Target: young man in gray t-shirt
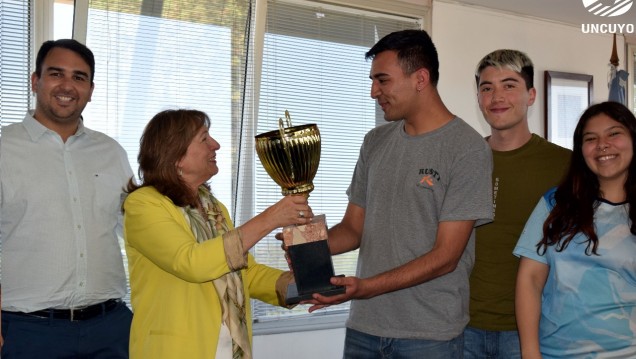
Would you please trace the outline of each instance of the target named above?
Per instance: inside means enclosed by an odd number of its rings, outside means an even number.
[[[460,358],[462,354],[462,332],[468,320],[468,280],[474,259],[474,227],[490,221],[492,216],[491,153],[482,136],[446,108],[437,92],[438,70],[439,65],[435,47],[427,33],[419,30],[406,30],[388,34],[365,55],[373,60],[370,73],[372,81],[371,95],[382,108],[389,123],[372,130],[366,135],[348,192],[349,204],[342,221],[329,230],[329,245],[334,255],[360,248],[357,276],[332,279],[332,283],[346,287],[346,294],[328,297],[315,294],[310,311],[329,305],[352,300],[345,342],[345,358],[377,357],[383,353],[411,357],[444,358]]]

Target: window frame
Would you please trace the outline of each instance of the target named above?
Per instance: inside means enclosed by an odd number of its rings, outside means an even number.
[[[636,38],[628,40],[627,47],[626,62],[627,72],[630,74],[628,78],[627,91],[628,106],[636,115],[636,92],[634,87],[636,86]]]
[[[273,0],[279,2],[286,2],[294,4],[307,4],[335,9],[342,12],[345,8],[355,14],[360,13],[378,15],[390,17],[409,18],[418,20],[425,31],[431,32],[431,18],[432,0],[419,0],[408,2],[404,0],[352,0],[332,1],[310,0]],[[253,322],[253,335],[277,334],[282,333],[339,328],[343,328],[349,312],[341,313],[315,313],[300,317],[292,318],[280,318]],[[252,107],[255,111],[254,118],[256,118],[260,99],[256,95],[260,87],[267,14],[267,0],[256,0],[254,17],[253,52],[253,73],[252,82],[254,86],[252,92],[254,103]],[[53,6],[54,0],[35,1],[34,42],[34,55],[41,43],[47,39],[53,38]],[[73,38],[81,42],[86,42],[89,0],[75,0],[75,12],[73,26]],[[241,221],[241,215],[235,217],[236,222]],[[333,218],[331,222],[336,223],[341,219]]]
[[[351,1],[346,0],[339,3],[322,1],[290,0],[269,0],[277,3],[287,3],[291,5],[304,5],[310,7],[319,7],[326,10],[334,10],[341,13],[351,13],[356,15],[360,14],[370,16],[380,16],[388,18],[394,17],[402,20],[411,19],[418,21],[421,28],[427,28],[423,24],[430,25],[430,7],[412,5],[408,6],[403,3],[396,2],[389,8],[385,2],[373,1],[364,2],[355,0]],[[348,310],[325,313],[318,312],[300,316],[296,313],[293,317],[281,317],[274,319],[254,318],[253,330],[254,335],[263,335],[329,329],[343,328],[348,317]],[[257,74],[261,74],[261,65],[263,61],[263,48],[261,47],[260,52],[255,54],[255,60],[259,67]],[[265,25],[267,14],[262,16],[261,22],[256,24],[257,31],[263,31],[263,35],[255,38],[264,38]],[[267,3],[268,0],[257,0],[256,6],[257,12],[257,22],[259,18],[258,12],[259,3]],[[332,225],[339,222],[341,218],[331,218],[327,221]],[[376,125],[384,123],[380,115],[380,121],[376,115]],[[255,82],[261,83],[260,76]],[[255,109],[260,108],[255,104]],[[420,14],[418,17],[413,14]]]

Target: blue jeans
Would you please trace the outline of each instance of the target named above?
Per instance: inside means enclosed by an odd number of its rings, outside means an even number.
[[[517,331],[493,331],[483,330],[472,327],[466,327],[464,334],[464,358],[469,359],[521,359],[521,354],[519,338]]]
[[[348,328],[347,327],[344,349],[344,359],[372,359],[376,358],[395,359],[463,359],[463,334],[457,337],[448,341],[440,341],[416,339],[406,339],[379,337],[367,334]]]
[[[2,359],[77,358],[105,359],[128,358],[128,346],[132,313],[124,303],[119,303],[117,307],[106,313],[90,319],[79,321],[71,321],[67,319],[58,319],[31,317],[2,311],[2,333],[4,341],[1,352]]]

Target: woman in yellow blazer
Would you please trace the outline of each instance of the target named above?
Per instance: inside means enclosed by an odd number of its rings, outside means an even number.
[[[146,127],[140,143],[139,164],[140,185],[130,182],[124,208],[124,232],[129,265],[133,319],[130,342],[130,357],[134,359],[159,358],[251,358],[251,320],[250,297],[283,307],[287,286],[292,280],[292,274],[256,263],[248,250],[267,234],[281,226],[309,223],[312,213],[304,196],[287,196],[238,228],[234,228],[227,210],[212,194],[206,182],[218,172],[216,152],[221,146],[208,134],[210,122],[205,113],[193,110],[168,110],[156,114]]]

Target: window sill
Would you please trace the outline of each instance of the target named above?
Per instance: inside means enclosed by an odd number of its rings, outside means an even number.
[[[345,328],[345,323],[348,317],[348,311],[337,314],[327,312],[323,313],[317,313],[301,316],[297,318],[292,318],[274,319],[262,322],[257,322],[253,323],[253,336],[262,335],[281,334],[285,333],[309,331],[323,330],[341,328]]]

